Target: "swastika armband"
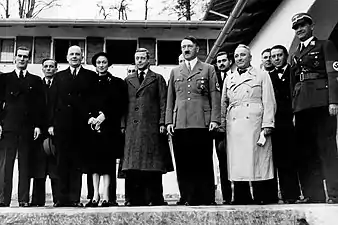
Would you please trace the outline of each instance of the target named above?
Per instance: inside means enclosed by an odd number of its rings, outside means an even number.
[[[333,72],[338,72],[338,61],[327,61],[326,64],[326,68],[328,73]]]

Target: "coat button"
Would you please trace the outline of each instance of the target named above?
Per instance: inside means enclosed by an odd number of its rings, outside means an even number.
[[[135,120],[133,121],[135,125],[136,124],[138,123],[138,120]]]
[[[247,107],[249,107],[249,104],[247,104]]]
[[[188,86],[189,87],[191,87],[190,83]]]
[[[71,96],[71,93],[68,93],[68,96]]]
[[[192,81],[190,80],[192,79],[188,79],[188,82]]]
[[[189,94],[192,92],[188,91],[188,95]]]
[[[192,98],[188,98],[188,101],[192,100],[190,99]]]
[[[138,111],[140,109],[137,107],[135,107],[135,111]]]
[[[71,107],[70,103],[69,105],[68,103],[67,107]]]

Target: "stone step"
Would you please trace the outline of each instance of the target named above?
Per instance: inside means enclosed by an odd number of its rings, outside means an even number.
[[[338,225],[338,205],[316,204],[305,204],[303,205],[278,205],[256,206],[178,206],[174,205],[155,207],[120,207],[98,208],[54,208],[50,207],[38,208],[24,208],[12,207],[0,209],[0,224],[23,225],[29,224],[40,225],[54,225],[58,224],[67,225],[73,224],[80,225],[136,224],[153,225],[157,225],[161,224],[168,225],[182,224],[187,225],[197,224],[250,225]]]

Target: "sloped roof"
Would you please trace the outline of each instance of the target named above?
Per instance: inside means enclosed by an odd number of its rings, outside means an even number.
[[[245,7],[242,12],[239,16],[232,30],[227,37],[224,42],[220,50],[223,50],[232,53],[238,44],[249,44],[276,9],[283,0],[248,0]],[[237,1],[235,0],[211,0],[208,8],[204,16],[203,20],[208,21],[226,21],[226,18],[220,16],[212,13],[211,10],[224,15],[229,16],[233,9]]]

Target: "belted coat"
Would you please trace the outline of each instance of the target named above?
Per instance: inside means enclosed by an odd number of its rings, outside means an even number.
[[[294,112],[298,112],[307,109],[318,107],[327,106],[330,104],[338,104],[338,53],[333,43],[329,40],[318,40],[315,36],[307,47],[300,52],[299,47],[291,57],[291,80],[292,104]],[[303,80],[300,76],[308,76],[308,74],[312,74],[312,78]]]
[[[269,75],[264,71],[250,67],[246,72],[240,75],[237,71],[226,77],[224,84],[221,103],[222,107],[222,126],[226,126],[228,165],[229,180],[234,181],[255,181],[272,179],[274,175],[273,170],[271,136],[266,136],[266,143],[262,146],[257,145],[262,128],[269,127],[274,128],[274,119],[276,108],[276,104],[274,94],[274,90]]]
[[[160,134],[160,125],[165,125],[165,115],[167,92],[167,88],[166,83],[162,75],[156,73],[148,69],[147,73],[141,85],[140,84],[137,74],[135,73],[126,77],[125,81],[128,93],[128,103],[126,115],[122,122],[122,127],[125,126],[125,140],[124,155],[122,167],[122,171],[131,170],[156,171],[164,173],[173,170],[172,162],[170,154],[169,145],[166,134]]]
[[[190,73],[185,63],[182,63],[171,71],[168,90],[168,94],[166,114],[166,124],[173,124],[175,129],[200,128],[208,128],[210,122],[220,123],[220,88],[214,67],[212,65],[204,63],[198,60],[192,71]]]

